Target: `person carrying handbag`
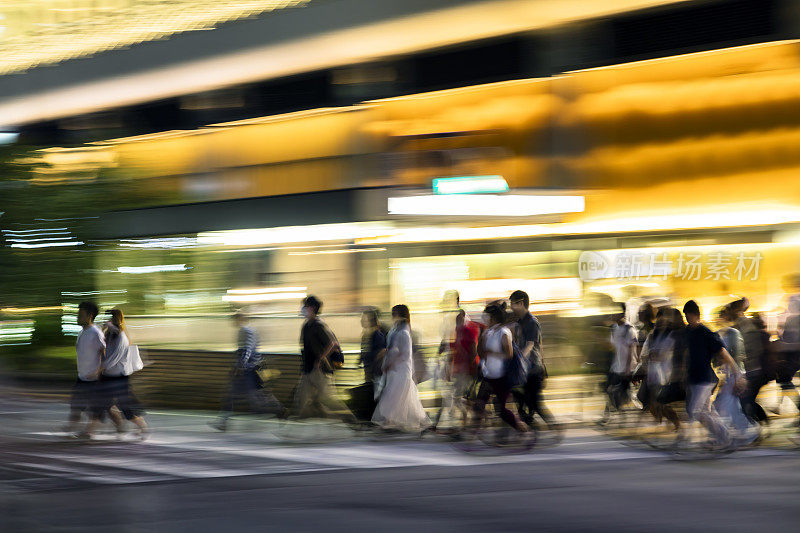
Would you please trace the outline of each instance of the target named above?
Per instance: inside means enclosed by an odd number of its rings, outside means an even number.
[[[265,389],[257,370],[261,362],[261,356],[258,352],[258,337],[254,329],[247,325],[248,320],[246,314],[237,311],[234,315],[234,320],[239,328],[238,339],[237,359],[231,373],[231,380],[227,395],[223,401],[222,411],[217,421],[210,423],[211,427],[224,432],[227,428],[228,421],[232,414],[237,400],[246,399],[252,411],[258,413],[271,413],[281,418],[285,416],[286,410],[270,391]]]
[[[125,418],[137,427],[139,437],[143,440],[149,435],[148,427],[143,417],[144,412],[130,385],[129,376],[143,367],[137,346],[131,344],[123,313],[118,309],[109,310],[110,318],[103,326],[107,349],[102,364],[102,372],[100,380],[101,394],[104,401],[103,410],[111,416],[117,426],[118,432],[122,432],[122,423],[118,415],[112,415],[111,407],[116,406]]]

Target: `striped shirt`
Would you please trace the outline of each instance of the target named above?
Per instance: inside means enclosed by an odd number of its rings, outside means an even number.
[[[261,356],[258,352],[258,345],[259,341],[255,330],[248,326],[244,326],[240,328],[238,336],[238,346],[237,355],[238,357],[237,366],[242,369],[247,370],[252,370],[261,362]]]

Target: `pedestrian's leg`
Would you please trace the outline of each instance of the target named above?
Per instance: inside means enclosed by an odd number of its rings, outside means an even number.
[[[299,418],[305,418],[309,416],[309,412],[311,408],[311,404],[313,400],[312,386],[309,374],[301,374],[301,376],[294,394],[294,399],[293,414]]]
[[[515,388],[511,390],[511,395],[517,406],[517,411],[519,418],[527,422],[533,417],[533,412],[531,411],[528,399],[528,393],[527,389],[528,385],[526,381],[522,388]]]
[[[143,410],[130,385],[129,380],[126,379],[120,386],[120,391],[117,400],[117,404],[121,412],[125,419],[133,423],[137,428],[139,433],[139,437],[143,440],[147,438],[148,434],[148,427],[143,417]]]
[[[240,390],[241,386],[240,374],[235,374],[232,377],[226,394],[222,402],[221,411],[217,420],[209,423],[210,426],[221,431],[226,431],[228,426],[228,422],[234,410],[237,397],[241,394]]]
[[[70,401],[70,408],[67,425],[63,428],[66,433],[73,433],[77,431],[84,411],[88,411],[89,405],[88,401],[87,386],[85,382],[77,381],[74,385],[72,389]]]
[[[711,411],[710,398],[715,386],[714,384],[693,385],[692,402],[692,411],[690,414],[691,418],[698,420],[707,430],[710,436],[719,444],[724,445],[730,443],[730,436],[728,430],[715,414]]]
[[[453,386],[453,403],[454,409],[458,411],[461,416],[462,421],[461,423],[462,427],[466,422],[468,415],[467,403],[465,396],[469,387],[470,376],[459,374],[454,377]]]
[[[117,433],[124,433],[124,422],[123,417],[118,409],[109,409],[108,412],[109,417],[114,425]]]
[[[492,392],[488,383],[485,379],[477,383],[476,388],[477,386],[476,398],[473,407],[473,411],[475,415],[475,431],[479,430],[483,422],[485,415],[485,409]]]
[[[502,420],[511,427],[519,431],[523,431],[524,429],[521,422],[513,412],[509,410],[506,404],[510,395],[510,391],[508,387],[499,380],[494,380],[492,383],[492,387],[495,397],[495,408]]]
[[[449,383],[443,380],[441,382],[443,388],[440,395],[441,399],[441,405],[434,418],[431,429],[435,430],[440,422],[442,414],[446,410],[448,411],[450,419],[453,419],[455,399],[455,383]]]
[[[677,413],[670,405],[658,402],[657,398],[653,398],[651,401],[651,405],[657,406],[661,415],[663,415],[669,422],[673,424],[674,431],[679,431],[680,427],[680,419]]]
[[[529,401],[531,420],[536,412],[544,420],[549,430],[560,429],[560,425],[556,422],[555,418],[551,412],[546,406],[544,402],[543,392],[544,386],[544,377],[536,375],[528,380],[530,384],[530,394]]]
[[[320,375],[315,377],[319,393],[319,402],[323,408],[336,413],[343,422],[356,425],[358,421],[343,401],[336,396],[335,387],[332,379],[319,371]]]
[[[109,412],[110,407],[113,403],[112,392],[108,384],[101,381],[89,383],[87,391],[90,420],[83,432],[83,435],[88,438],[92,437],[96,430],[105,419],[105,414]]]
[[[223,420],[227,420],[231,417],[236,405],[238,399],[242,394],[242,389],[244,385],[241,375],[237,374],[231,380],[228,392],[223,402],[222,411],[220,417]]]
[[[247,397],[251,411],[260,414],[274,414],[278,416],[283,416],[285,409],[269,390],[264,387],[260,378],[255,371],[246,371],[243,377],[244,378]]]

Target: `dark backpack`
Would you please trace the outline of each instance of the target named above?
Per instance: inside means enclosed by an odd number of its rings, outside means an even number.
[[[330,354],[329,359],[334,369],[342,367],[344,363],[344,355],[340,347],[337,346]]]
[[[329,335],[334,341],[336,344],[336,346],[329,355],[328,359],[332,368],[331,371],[338,369],[342,367],[344,363],[344,355],[342,351],[338,340],[336,336],[331,329],[327,325],[323,323],[326,330]]]
[[[529,362],[523,355],[517,344],[512,342],[513,353],[512,358],[507,361],[506,366],[506,379],[509,387],[512,388],[521,386],[526,382],[529,368]]]

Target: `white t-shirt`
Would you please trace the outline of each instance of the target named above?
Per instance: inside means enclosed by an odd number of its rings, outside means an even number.
[[[127,360],[129,348],[129,340],[124,332],[114,328],[111,333],[109,342],[106,347],[106,356],[104,362],[104,369],[103,374],[109,376],[121,376],[125,375],[125,364]]]
[[[672,333],[663,333],[656,337],[651,333],[647,338],[642,349],[641,358],[646,358],[647,362],[647,382],[651,385],[664,385],[668,384],[672,374],[672,363],[675,346],[675,340]]]
[[[615,349],[615,356],[610,371],[613,373],[626,375],[631,373],[635,367],[636,363],[636,348],[638,344],[638,338],[636,328],[626,321],[623,325],[614,324],[612,328],[611,341]]]
[[[484,346],[487,353],[485,358],[482,362],[482,370],[484,377],[491,379],[496,379],[505,375],[506,369],[506,359],[502,341],[505,336],[509,343],[513,342],[511,332],[507,327],[500,325],[496,325],[485,331]]]
[[[102,332],[98,326],[93,324],[82,330],[78,337],[76,344],[78,378],[84,381],[96,381],[96,374],[100,364],[100,358],[99,351],[105,347],[105,341]]]

